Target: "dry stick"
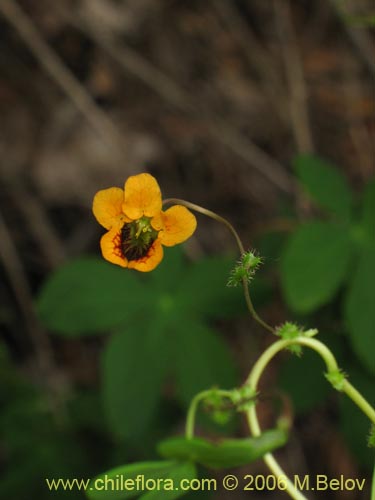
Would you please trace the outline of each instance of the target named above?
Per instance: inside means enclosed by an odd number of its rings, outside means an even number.
[[[2,214],[0,214],[0,259],[2,260],[4,268],[8,277],[20,309],[25,320],[26,327],[28,328],[31,340],[36,351],[40,364],[44,369],[50,367],[52,363],[52,353],[50,344],[48,338],[40,327],[37,317],[34,310],[31,291],[15,246]]]
[[[51,404],[51,408],[55,416],[56,420],[61,422],[63,415],[62,401],[58,393],[54,390],[53,385],[59,382],[61,379],[59,371],[55,365],[52,349],[48,336],[40,324],[34,309],[31,291],[15,246],[2,214],[0,212],[0,258],[12,288],[31,340],[36,356],[38,371],[42,381],[47,383],[50,388],[49,395]]]
[[[275,13],[274,17],[277,24],[285,69],[286,76],[290,93],[290,114],[293,131],[297,149],[300,153],[310,153],[314,150],[312,135],[309,120],[309,116],[307,102],[307,94],[301,58],[298,48],[298,43],[292,21],[291,17],[290,6],[287,0],[284,3],[279,0],[274,0],[273,4]]]
[[[336,0],[329,0],[335,12],[339,18],[351,42],[358,52],[367,68],[371,72],[373,79],[375,76],[375,68],[374,45],[370,36],[363,27],[359,28],[352,25],[349,20],[345,19],[346,12],[343,10],[344,2]]]
[[[64,15],[69,22],[92,39],[104,50],[127,72],[132,74],[158,94],[168,103],[195,118],[199,118],[207,124],[208,133],[216,140],[227,146],[233,152],[258,171],[274,185],[287,194],[291,194],[294,188],[292,179],[279,162],[267,154],[252,141],[242,136],[230,125],[223,119],[213,115],[200,104],[197,104],[194,98],[160,70],[151,63],[140,56],[137,52],[130,48],[122,45],[118,46],[112,36],[100,29],[100,26],[91,27],[86,25],[84,21],[75,19],[68,13],[64,12]]]
[[[233,152],[245,162],[254,168],[274,185],[285,193],[290,194],[294,193],[295,189],[295,183],[293,178],[286,172],[281,164],[275,159],[266,153],[253,142],[240,134],[224,120],[218,117],[212,117],[210,123],[208,123],[210,135],[218,141],[225,145]]]
[[[343,72],[343,88],[342,90],[343,94],[344,108],[346,117],[345,124],[347,128],[347,132],[352,142],[358,159],[356,163],[360,172],[365,180],[367,173],[371,172],[373,168],[373,164],[375,156],[375,145],[371,139],[371,132],[366,126],[364,118],[361,116],[357,117],[356,113],[354,112],[355,108],[363,97],[364,92],[361,86],[361,82],[358,74],[344,65]]]
[[[11,196],[14,202],[23,216],[25,223],[29,226],[30,231],[37,242],[41,253],[48,266],[53,269],[63,262],[65,258],[65,253],[63,245],[54,227],[49,220],[45,210],[37,198],[26,188],[22,182],[18,181],[16,185],[12,186],[9,182],[3,181],[8,188]]]
[[[293,191],[292,180],[277,161],[265,153],[251,141],[243,137],[223,120],[214,116],[210,116],[199,108],[189,94],[182,89],[172,80],[130,48],[116,46],[111,37],[97,29],[94,30],[87,28],[83,29],[113,58],[127,71],[133,74],[159,94],[168,102],[181,110],[194,116],[200,116],[208,121],[208,130],[211,136],[225,145],[280,189],[289,194]],[[0,0],[0,11],[17,30],[27,43],[34,54],[48,72],[91,123],[107,141],[109,145],[119,146],[120,140],[118,130],[108,118],[96,105],[84,88],[74,77],[64,65],[60,58],[53,52],[43,39],[31,21],[16,3],[12,0]],[[82,30],[82,26],[69,16],[70,22]],[[117,137],[118,141],[113,140]]]
[[[229,30],[231,35],[241,49],[244,56],[247,60],[250,67],[254,68],[260,77],[264,92],[277,112],[280,118],[284,123],[286,117],[284,101],[280,96],[285,94],[285,92],[273,59],[267,51],[260,43],[240,14],[235,3],[231,0],[211,0],[212,8],[216,11],[222,22]]]
[[[79,82],[64,64],[60,57],[51,49],[28,16],[14,0],[0,0],[0,12],[17,31],[35,57],[47,72],[63,91],[72,101],[80,112],[85,116],[92,126],[100,135],[110,148],[114,148],[118,152],[121,147],[121,136],[117,128],[107,115],[98,108],[93,99]]]

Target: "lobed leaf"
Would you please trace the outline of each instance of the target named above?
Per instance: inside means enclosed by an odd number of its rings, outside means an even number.
[[[352,200],[351,192],[345,177],[341,174],[339,170],[326,161],[316,156],[308,155],[300,155],[295,158],[293,166],[300,181],[307,192],[310,196],[318,205],[339,217],[341,220],[350,220]]]
[[[217,318],[226,317],[230,317],[241,312],[245,311],[244,301],[241,290],[229,288],[226,286],[230,272],[234,265],[234,259],[219,257],[212,257],[202,259],[189,267],[186,271],[182,281],[178,285],[176,292],[178,296],[178,300],[185,305],[185,309],[191,314]]]
[[[138,327],[129,331],[124,331],[112,336],[107,345],[102,360],[103,401],[108,420],[115,433],[124,438],[133,438],[142,435],[151,424],[160,398],[161,387],[169,367],[169,346],[164,323],[160,321],[158,317],[147,317],[147,321],[139,322]]]
[[[230,388],[236,385],[237,381],[237,373],[234,362],[224,341],[209,328],[198,322],[194,322],[187,318],[180,323],[173,346],[174,352],[174,369],[176,374],[177,396],[184,405],[188,406],[193,396],[202,390],[209,388],[215,385],[225,388]]]
[[[352,249],[349,235],[345,228],[332,223],[316,222],[310,222],[299,227],[289,239],[283,253],[281,263],[281,281],[286,300],[291,309],[299,313],[308,313],[323,305],[333,298],[346,276],[349,269],[349,263]]]
[[[51,275],[40,291],[37,301],[37,309],[40,317],[46,326],[57,333],[64,335],[74,336],[98,333],[125,323],[146,306],[149,296],[145,291],[134,273],[122,269],[95,258],[86,258],[73,261],[63,266]]]
[[[345,304],[345,313],[351,345],[365,367],[373,374],[375,374],[375,303],[374,299],[375,281],[375,262],[374,257],[375,249],[375,245],[371,248],[366,248],[358,260],[358,265],[353,274],[346,299]]]
[[[141,496],[142,499],[153,500],[165,498],[171,500],[178,498],[184,494],[184,491],[178,491],[174,489],[171,491],[159,490],[161,491],[144,491],[136,487],[137,483],[137,478],[140,478],[146,486],[146,480],[150,480],[150,487],[156,481],[161,480],[161,484],[167,479],[171,479],[177,485],[182,478],[193,479],[196,475],[194,464],[184,463],[178,463],[174,461],[151,461],[149,462],[142,462],[120,466],[101,474],[90,481],[89,487],[86,491],[86,495],[89,500],[124,500]],[[103,487],[107,485],[106,491]],[[143,484],[138,482],[139,486]]]
[[[375,236],[375,177],[366,185],[363,196],[362,215],[362,222],[365,233],[369,242],[374,242]]]

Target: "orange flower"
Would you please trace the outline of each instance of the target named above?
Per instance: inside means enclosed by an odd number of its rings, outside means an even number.
[[[181,243],[190,237],[196,229],[196,218],[188,209],[181,205],[175,205],[162,212],[162,201],[160,188],[155,178],[149,174],[143,173],[128,178],[123,189],[115,187],[102,190],[96,193],[93,202],[93,213],[97,220],[108,232],[102,236],[100,243],[103,257],[111,263],[145,272],[153,270],[161,261],[163,257],[163,245],[168,247]]]

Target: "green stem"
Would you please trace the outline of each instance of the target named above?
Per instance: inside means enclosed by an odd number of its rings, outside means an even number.
[[[260,317],[257,313],[253,305],[250,295],[248,285],[246,278],[243,278],[242,283],[245,299],[248,309],[253,318],[262,326],[267,330],[273,334],[276,335],[275,329],[264,321]]]
[[[170,198],[163,200],[163,204],[168,204],[172,203],[182,205],[201,214],[213,219],[225,225],[229,230],[235,239],[241,255],[242,256],[245,252],[242,242],[237,232],[230,222],[224,218],[213,212],[200,206],[184,200],[173,198]],[[252,316],[259,324],[272,333],[275,334],[275,330],[263,320],[260,317],[257,313],[253,305],[250,295],[246,278],[243,278],[242,282],[244,293],[246,303],[249,311]]]
[[[328,373],[331,373],[339,370],[337,362],[331,351],[327,347],[326,345],[316,339],[301,337],[290,340],[280,340],[271,345],[256,362],[245,384],[247,384],[256,389],[256,384],[268,363],[277,353],[292,344],[300,344],[315,350],[322,358],[326,364]],[[345,379],[341,388],[340,391],[345,393],[361,410],[370,420],[371,422],[375,424],[375,410],[349,381]]]
[[[263,372],[268,364],[277,353],[292,343],[287,340],[279,340],[271,345],[260,357],[255,364],[249,375],[249,376],[245,383],[247,384],[255,391],[257,390],[258,382]],[[287,476],[274,457],[271,453],[268,453],[262,458],[276,478],[283,478],[286,484],[286,491],[293,500],[306,500],[306,497],[296,489],[294,485]],[[261,435],[261,430],[257,416],[255,404],[246,412],[248,424],[252,435],[257,436]]]
[[[371,500],[375,500],[375,463],[374,466],[372,478],[371,497]]]
[[[299,337],[295,339],[283,339],[275,342],[262,354],[253,367],[245,383],[249,385],[253,391],[257,391],[258,382],[268,364],[276,354],[291,345],[296,344],[302,345],[310,348],[316,351],[322,358],[326,364],[328,373],[333,373],[339,370],[337,362],[331,351],[322,343],[316,339],[305,337]],[[346,394],[368,417],[375,424],[375,411],[371,406],[355,388],[345,379],[340,390]],[[251,432],[254,436],[258,436],[262,433],[257,416],[255,404],[246,413],[249,427]],[[285,481],[286,475],[275,459],[272,454],[268,453],[264,457],[265,462],[276,477],[282,477]],[[288,479],[286,479],[286,491],[294,500],[306,500],[303,494],[296,489],[293,483]]]
[[[245,251],[242,242],[237,232],[232,225],[226,219],[211,211],[205,208],[187,201],[180,199],[171,198],[163,200],[163,205],[172,203],[182,205],[201,214],[209,217],[225,225],[230,231],[234,237],[238,246],[241,256]]]
[[[375,410],[355,387],[345,378],[342,386],[339,391],[345,393],[370,420],[375,425]],[[333,372],[339,369],[337,362],[332,353],[323,343],[315,339],[309,338],[302,338],[297,340],[300,344],[315,350],[322,357],[326,364],[328,373]]]
[[[189,409],[187,414],[185,434],[187,439],[191,439],[194,435],[195,418],[198,406],[200,402],[206,397],[210,395],[211,390],[207,390],[199,393],[194,397],[190,404]]]
[[[298,490],[290,480],[284,471],[280,466],[274,457],[270,452],[264,455],[263,459],[267,466],[277,479],[280,478],[285,482],[286,486],[285,492],[289,494],[289,496],[295,500],[307,500],[305,496]],[[248,424],[252,435],[256,437],[261,435],[261,431],[258,420],[256,412],[255,405],[253,405],[246,413]]]
[[[362,411],[362,412],[366,414],[369,419],[375,424],[375,411],[373,407],[366,401],[359,391],[346,380],[344,382],[344,386],[342,390]]]
[[[192,439],[194,435],[195,420],[198,407],[199,403],[214,393],[226,397],[224,396],[230,397],[232,392],[224,390],[219,390],[215,388],[215,389],[206,390],[199,393],[193,398],[190,404],[187,415],[185,433],[187,439]]]

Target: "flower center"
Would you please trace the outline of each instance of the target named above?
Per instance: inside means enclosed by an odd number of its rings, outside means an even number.
[[[146,256],[152,245],[157,238],[158,234],[158,231],[154,230],[151,225],[151,218],[145,216],[131,223],[125,223],[121,230],[121,249],[124,256],[128,261],[141,259]]]

